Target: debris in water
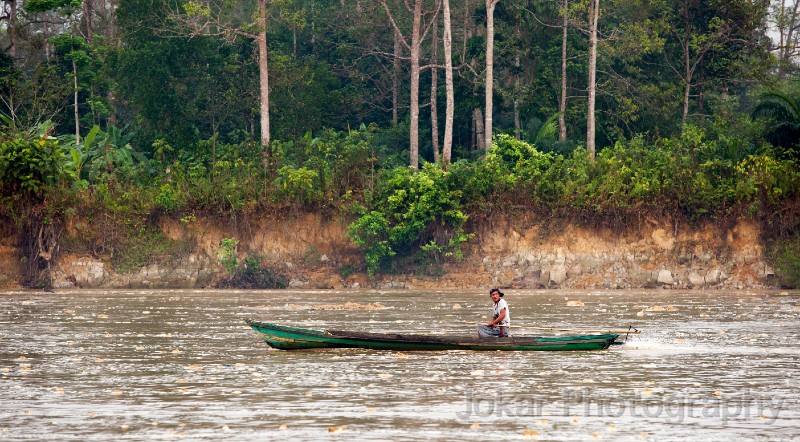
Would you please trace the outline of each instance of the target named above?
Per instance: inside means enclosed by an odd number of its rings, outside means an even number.
[[[341,431],[345,431],[346,430],[346,426],[342,425],[344,426],[337,426],[329,427],[327,432],[334,433]]]
[[[478,423],[475,423],[471,424],[470,428],[472,429],[476,429],[480,428],[480,424]]]
[[[364,311],[383,310],[389,308],[379,303],[375,303],[361,304],[353,302],[349,302],[342,304],[332,304],[310,305],[287,304],[285,307],[286,310],[349,310]]]
[[[584,302],[580,301],[568,301],[566,306],[577,307],[585,306]]]
[[[599,433],[592,433],[591,436],[592,438],[597,439],[603,438],[601,437],[603,436]]]
[[[408,355],[403,353],[393,353],[392,356],[394,358],[408,358]]]
[[[452,309],[460,309],[464,308],[459,304],[457,303],[452,306]]]
[[[522,436],[525,437],[538,438],[539,434],[539,432],[535,430],[527,429],[522,431]]]
[[[284,423],[279,426],[279,430],[286,430],[288,429],[288,425]]]
[[[678,308],[674,306],[670,305],[664,306],[659,305],[655,305],[645,309],[645,311],[656,312],[674,312],[678,311]]]

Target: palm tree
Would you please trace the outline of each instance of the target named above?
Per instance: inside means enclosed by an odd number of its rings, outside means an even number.
[[[774,146],[779,147],[790,155],[797,157],[799,152],[795,151],[800,145],[800,102],[787,94],[782,92],[774,91],[769,91],[762,94],[760,101],[755,107],[751,114],[752,118],[762,118],[766,120],[765,137]]]

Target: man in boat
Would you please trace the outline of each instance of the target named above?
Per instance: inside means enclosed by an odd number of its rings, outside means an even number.
[[[492,288],[489,295],[494,304],[493,309],[493,320],[484,325],[478,325],[477,329],[479,336],[484,338],[493,337],[508,337],[510,329],[510,315],[507,302],[503,299],[504,295],[498,288]]]

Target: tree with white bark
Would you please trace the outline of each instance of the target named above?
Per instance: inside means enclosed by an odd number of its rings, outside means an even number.
[[[428,34],[437,18],[440,3],[436,3],[431,9],[425,9],[423,0],[414,0],[413,5],[408,2],[404,4],[406,9],[412,16],[412,28],[409,42],[404,38],[399,40],[410,53],[410,113],[409,144],[410,168],[419,169],[419,145],[420,77],[421,67],[420,63],[422,42],[426,39]],[[392,11],[385,0],[381,0],[381,4],[397,36],[404,35],[397,22]],[[430,15],[431,19],[423,24],[423,18]]]
[[[225,1],[207,0],[190,0],[182,5],[182,10],[173,11],[168,17],[169,21],[160,31],[165,34],[172,34],[185,37],[202,36],[215,36],[230,40],[240,37],[250,39],[256,42],[258,50],[260,124],[260,142],[263,149],[267,150],[270,143],[269,71],[268,66],[267,27],[268,0],[257,0],[256,9],[252,16],[243,16],[236,6]]]

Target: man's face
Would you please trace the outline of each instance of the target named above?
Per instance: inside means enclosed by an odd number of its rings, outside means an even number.
[[[490,298],[496,303],[500,300],[500,296],[499,292],[495,291],[490,294]]]

